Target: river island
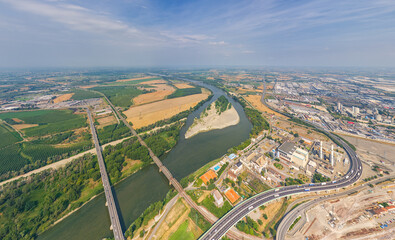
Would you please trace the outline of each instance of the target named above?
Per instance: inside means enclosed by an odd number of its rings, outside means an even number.
[[[233,106],[223,94],[217,100],[212,103],[201,113],[199,118],[195,118],[193,124],[189,128],[185,134],[185,138],[187,139],[202,132],[210,131],[216,129],[222,129],[231,126],[236,125],[240,122],[240,118],[237,112]]]

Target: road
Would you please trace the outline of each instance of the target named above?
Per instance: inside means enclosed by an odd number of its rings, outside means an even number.
[[[111,227],[113,231],[115,240],[125,240],[123,233],[114,198],[109,180],[107,173],[105,164],[103,159],[101,147],[98,140],[95,127],[92,118],[91,113],[89,109],[87,109],[87,114],[90,122],[90,126],[92,134],[92,137],[94,141],[96,151],[102,180],[103,185],[106,199],[106,203],[108,208],[111,224]]]
[[[239,221],[249,213],[260,206],[276,199],[279,199],[283,197],[310,192],[328,191],[334,189],[343,188],[353,184],[360,178],[362,171],[362,163],[352,148],[341,139],[333,134],[328,132],[320,126],[314,125],[318,129],[325,132],[329,136],[338,141],[346,151],[350,160],[350,168],[346,175],[340,180],[323,183],[298,185],[288,186],[269,190],[256,195],[240,203],[218,221],[207,231],[199,238],[202,240],[220,240],[227,232],[230,229]],[[265,90],[264,88],[263,95],[265,94]],[[263,104],[267,104],[264,100]],[[308,123],[313,125],[312,123],[308,122]],[[264,99],[264,96],[261,98]]]

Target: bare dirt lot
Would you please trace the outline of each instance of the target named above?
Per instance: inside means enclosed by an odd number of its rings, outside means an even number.
[[[136,105],[140,105],[148,103],[157,101],[162,100],[167,96],[173,93],[175,90],[174,88],[166,84],[158,84],[156,85],[152,85],[155,87],[154,90],[155,92],[148,93],[139,95],[133,99],[133,103]]]
[[[69,100],[74,94],[75,93],[71,93],[67,94],[64,94],[60,96],[59,96],[53,100],[54,103],[58,103]]]
[[[135,128],[140,128],[154,123],[160,120],[167,119],[179,113],[197,105],[201,101],[205,99],[209,96],[209,93],[203,93],[197,94],[172,99],[168,99],[152,103],[142,105],[138,106],[133,106],[127,110],[123,112],[127,117],[127,121],[132,122]]]
[[[251,103],[255,108],[264,113],[270,114],[271,115],[275,115],[282,118],[288,118],[283,115],[271,110],[272,109],[267,108],[263,103],[262,105],[261,99],[261,95],[248,95],[245,97],[247,101]]]
[[[376,187],[373,189],[369,188],[362,191],[357,194],[352,195],[336,200],[331,200],[317,205],[307,212],[308,222],[295,235],[288,239],[304,239],[306,236],[310,239],[394,239],[384,237],[392,235],[395,231],[395,223],[388,224],[388,227],[384,228],[378,227],[384,222],[393,218],[395,214],[389,212],[379,217],[375,217],[367,210],[373,207],[377,207],[377,202],[383,202],[388,201],[394,198],[394,194],[380,187]]]

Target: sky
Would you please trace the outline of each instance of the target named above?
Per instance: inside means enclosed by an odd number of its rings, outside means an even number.
[[[261,0],[257,1],[243,0],[203,0],[199,1],[159,0],[0,0],[0,68],[37,67],[128,67],[175,66],[328,66],[395,67],[395,0],[323,0],[309,1]]]

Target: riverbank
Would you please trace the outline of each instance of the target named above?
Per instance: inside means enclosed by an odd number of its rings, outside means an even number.
[[[200,118],[195,118],[194,122],[190,127],[185,134],[185,139],[191,138],[191,137],[203,132],[207,132],[216,129],[222,129],[230,126],[237,125],[240,121],[239,115],[236,110],[233,106],[225,111],[219,113],[215,107],[215,103],[212,103],[206,110],[202,112]]]

